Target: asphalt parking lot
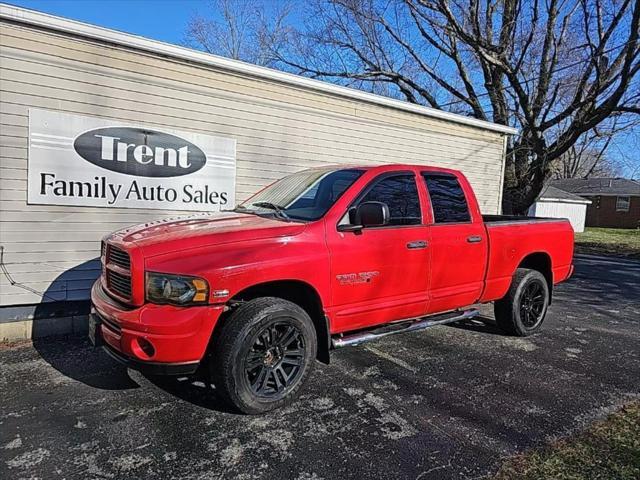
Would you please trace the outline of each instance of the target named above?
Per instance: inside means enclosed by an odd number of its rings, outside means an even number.
[[[82,339],[50,339],[31,345],[0,350],[0,478],[174,478],[305,479],[382,478],[387,479],[478,478],[493,472],[505,457],[577,430],[640,395],[640,263],[612,258],[579,256],[574,279],[558,288],[542,334],[525,339],[502,336],[493,326],[479,323],[435,327],[419,333],[391,336],[374,343],[335,352],[330,366],[318,365],[301,398],[293,406],[258,418],[228,413],[204,385],[177,381],[159,382],[123,368]]]

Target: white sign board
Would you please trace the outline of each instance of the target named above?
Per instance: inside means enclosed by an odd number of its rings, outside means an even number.
[[[235,204],[236,140],[207,135],[139,125],[71,114],[31,109],[29,117],[28,203],[57,205],[203,211],[213,211],[232,208]]]

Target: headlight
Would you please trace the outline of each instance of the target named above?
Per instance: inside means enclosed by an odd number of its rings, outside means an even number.
[[[146,299],[150,302],[160,304],[164,304],[168,303],[177,305],[198,304],[207,303],[209,288],[206,280],[196,277],[148,272],[146,274]]]

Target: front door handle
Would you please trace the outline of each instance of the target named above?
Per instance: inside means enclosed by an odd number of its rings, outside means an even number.
[[[408,249],[421,249],[426,248],[428,244],[427,241],[421,240],[416,241],[408,242],[406,246],[407,246]]]
[[[482,241],[482,237],[478,235],[475,235],[467,237],[467,242],[470,243],[478,243]]]

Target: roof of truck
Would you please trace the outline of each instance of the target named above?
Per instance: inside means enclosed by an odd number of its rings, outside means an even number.
[[[370,170],[378,170],[382,171],[389,170],[412,170],[416,169],[423,170],[436,171],[444,173],[458,174],[460,171],[453,169],[428,165],[406,164],[383,164],[373,165],[351,164],[334,164],[322,166],[314,167],[305,170],[343,170],[347,169]]]

